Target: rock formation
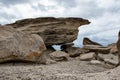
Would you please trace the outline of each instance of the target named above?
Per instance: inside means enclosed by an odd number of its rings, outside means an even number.
[[[68,54],[62,51],[56,51],[51,53],[50,52],[50,56],[53,60],[58,61],[67,61],[68,59],[69,54],[68,56]]]
[[[102,45],[98,43],[93,41],[88,38],[85,37],[83,40],[83,45],[97,45],[102,46]]]
[[[72,42],[77,38],[78,31],[78,27],[82,25],[89,24],[90,22],[88,20],[80,18],[58,18],[48,17],[45,17],[41,18],[34,18],[21,20],[14,22],[16,23],[8,24],[8,25],[12,26],[18,30],[33,34],[37,34],[41,36],[43,39],[47,47],[48,46],[49,46],[57,44],[57,45],[60,44]]]
[[[22,61],[28,61],[33,62],[44,63],[46,62],[46,58],[44,56],[43,52],[46,48],[43,41],[41,37],[35,34],[27,34],[23,32],[15,30],[14,28],[6,26],[0,26],[0,62],[13,61],[19,60]]]
[[[118,58],[119,62],[118,65],[120,65],[120,32],[119,30],[118,37],[117,46],[118,52],[118,56],[119,54]]]

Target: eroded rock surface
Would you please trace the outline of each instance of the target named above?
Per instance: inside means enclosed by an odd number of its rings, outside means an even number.
[[[43,39],[47,47],[49,45],[59,44],[73,42],[77,37],[78,31],[78,27],[82,25],[89,24],[90,22],[88,20],[80,18],[58,18],[48,17],[44,17],[42,18],[34,18],[21,20],[14,22],[16,23],[8,24],[10,25],[17,29],[18,30],[33,34],[39,34]]]
[[[67,61],[69,56],[68,54],[62,51],[55,51],[51,53],[50,52],[50,56],[53,60],[58,61]]]
[[[93,41],[86,37],[83,39],[83,45],[94,45],[103,46],[101,44]]]
[[[14,61],[18,60],[23,61],[37,62],[41,63],[42,61],[45,62],[45,58],[43,58],[43,54],[44,56],[43,52],[46,48],[43,41],[41,37],[35,34],[27,34],[23,32],[18,31],[11,27],[1,26],[0,27],[0,62],[11,61],[15,60]]]

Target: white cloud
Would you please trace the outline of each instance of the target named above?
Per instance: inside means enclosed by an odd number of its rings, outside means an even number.
[[[78,38],[76,42],[79,46],[80,45],[82,44],[82,40],[84,37],[88,37],[99,42],[103,44],[107,44],[111,42],[116,41],[117,37],[117,33],[120,29],[120,13],[120,1],[118,0],[80,0],[42,0],[10,0],[12,1],[4,0],[0,0],[0,24],[4,24],[13,22],[19,19],[35,17],[53,16],[54,17],[80,17],[88,19],[92,22],[91,23],[90,25],[83,26],[78,29],[80,30]]]

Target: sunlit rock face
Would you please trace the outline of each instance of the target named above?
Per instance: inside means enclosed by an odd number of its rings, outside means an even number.
[[[43,63],[40,61],[44,61],[40,59],[44,59],[41,57],[44,55],[43,51],[47,49],[46,48],[43,41],[41,37],[35,34],[29,34],[19,31],[18,31],[11,27],[1,26],[0,27],[0,62],[13,61],[19,60],[20,61],[27,61],[34,62]]]
[[[61,18],[45,17],[42,17],[38,18],[34,18],[21,20],[14,22],[16,23],[8,24],[9,25],[10,25],[14,27],[15,29],[29,33],[33,34],[37,34],[40,35],[43,39],[47,47],[48,46],[58,44],[68,43],[74,41],[77,37],[78,31],[78,27],[82,25],[85,25],[91,23],[88,20],[80,18]]]

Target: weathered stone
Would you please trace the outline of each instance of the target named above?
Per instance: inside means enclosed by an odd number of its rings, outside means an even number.
[[[1,26],[0,29],[0,62],[13,61],[19,60],[22,61],[28,61],[32,62],[45,63],[46,59],[45,60],[43,52],[46,48],[43,41],[41,37],[35,34],[29,35],[31,34],[28,34],[18,31],[11,27]]]
[[[61,51],[64,51],[68,53],[68,50],[67,49],[71,48],[74,44],[72,41],[71,43],[67,43],[61,44]]]
[[[95,53],[93,52],[89,52],[91,53],[81,54],[80,56],[80,60],[86,60],[84,61],[88,60],[92,60],[95,56]]]
[[[47,50],[44,52],[47,54],[51,53],[55,51],[57,51],[51,46],[46,46]]]
[[[51,53],[50,52],[50,56],[53,60],[58,61],[67,61],[69,56],[68,54],[62,51],[56,51]]]
[[[101,62],[97,60],[91,60],[90,63],[93,64],[101,64]]]
[[[118,53],[118,58],[119,62],[117,66],[120,65],[120,32],[119,30],[118,37],[117,45]]]
[[[80,18],[60,18],[46,17],[42,17],[44,18],[40,18],[26,19],[17,21],[14,23],[8,25],[10,25],[17,29],[18,30],[33,34],[39,34],[43,39],[46,45],[46,46],[51,45],[66,43],[73,42],[77,37],[78,31],[78,27],[82,25],[88,24],[91,23],[87,20]]]
[[[112,65],[117,65],[118,63],[119,62],[109,59],[104,59],[104,62]]]
[[[111,54],[117,54],[118,52],[117,46],[116,43],[111,43],[113,44],[108,45],[108,48],[111,48],[110,51]]]
[[[110,50],[110,48],[106,47],[104,47],[96,45],[84,45],[84,47],[83,48],[88,50],[92,52],[95,52],[105,54],[109,54]]]
[[[70,43],[66,44],[62,44],[61,47],[62,51],[63,51],[69,54],[70,57],[75,57],[79,56],[79,55],[90,51],[88,50],[86,50],[82,48],[77,47],[73,47],[74,43]]]
[[[98,57],[101,59],[99,60],[105,61],[103,60],[108,59],[117,63],[118,63],[118,56],[111,54],[98,54]]]
[[[83,41],[83,45],[94,45],[103,46],[101,44],[93,41],[88,38],[84,38]]]

